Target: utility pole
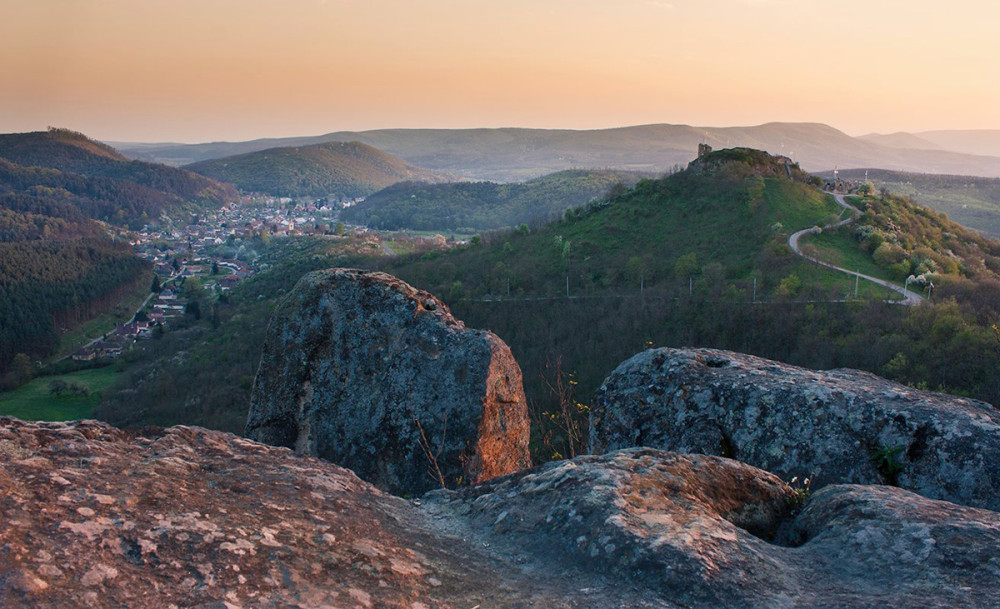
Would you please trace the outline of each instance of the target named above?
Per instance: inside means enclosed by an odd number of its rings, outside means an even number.
[[[569,283],[569,278],[567,273],[566,278],[566,295],[567,299],[570,298]]]
[[[856,299],[858,298],[859,284],[859,269],[857,269],[856,272],[856,279],[854,293],[854,298]]]
[[[693,294],[693,278],[691,277],[689,277],[689,296]]]
[[[753,280],[753,290],[752,303],[754,303],[755,305],[756,299],[756,283],[757,285],[756,277],[754,277]]]

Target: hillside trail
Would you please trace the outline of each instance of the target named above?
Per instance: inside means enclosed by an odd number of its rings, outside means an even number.
[[[844,195],[835,193],[834,197],[838,204],[850,212],[850,216],[844,220],[821,227],[814,227],[801,230],[791,235],[788,240],[788,245],[795,254],[818,265],[850,275],[856,276],[892,290],[902,295],[904,299],[900,301],[893,301],[908,306],[915,306],[920,304],[925,300],[921,295],[897,284],[868,275],[833,265],[805,254],[801,249],[799,243],[800,238],[807,234],[818,234],[825,230],[838,228],[854,222],[860,214],[860,210],[847,203]]]

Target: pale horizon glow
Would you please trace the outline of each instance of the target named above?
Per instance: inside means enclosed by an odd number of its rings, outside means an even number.
[[[5,18],[0,24],[0,83],[0,132],[41,130],[49,126],[66,127],[106,141],[195,142],[315,135],[334,131],[391,128],[522,127],[588,129],[659,123],[725,127],[777,122],[820,122],[854,135],[948,129],[1000,129],[1000,38],[994,31],[1000,20],[1000,4],[992,0],[957,0],[946,5],[931,1],[703,0],[215,0],[1,0]]]

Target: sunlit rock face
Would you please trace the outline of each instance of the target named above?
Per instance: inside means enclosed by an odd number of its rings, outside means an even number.
[[[625,361],[606,379],[594,398],[590,432],[590,450],[597,453],[633,446],[646,446],[675,451],[722,455],[765,469],[786,479],[811,477],[813,489],[833,483],[887,484],[911,490],[926,497],[995,510],[1000,509],[1000,413],[986,403],[938,393],[919,391],[857,370],[812,371],[748,355],[709,349],[652,349]]]
[[[505,343],[490,332],[467,329],[440,300],[387,274],[346,269],[335,269],[307,274],[279,306],[271,320],[252,396],[246,431],[247,437],[338,463],[382,489],[396,494],[419,495],[431,488],[474,483],[529,467],[529,422],[520,369]]]

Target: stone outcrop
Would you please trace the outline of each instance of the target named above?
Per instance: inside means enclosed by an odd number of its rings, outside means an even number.
[[[952,396],[915,390],[867,373],[852,370],[812,371],[742,354],[708,349],[653,349],[637,355],[620,365],[606,380],[595,396],[591,414],[590,451],[599,453],[631,446],[648,446],[667,450],[727,456],[771,472],[785,479],[812,477],[813,489],[833,483],[894,484],[927,497],[1000,511],[1000,414],[988,404]]]
[[[638,449],[554,463],[455,491],[436,491],[411,502],[382,492],[337,465],[224,433],[184,427],[127,433],[97,422],[29,423],[0,417],[0,606],[10,609],[80,607],[180,608],[375,607],[418,609],[487,607],[700,608],[994,607],[1000,605],[999,514],[928,499],[891,487],[828,486],[813,496],[796,516],[800,496],[775,476],[729,459]]]
[[[419,495],[430,488],[474,483],[529,467],[529,423],[520,369],[504,342],[490,332],[466,329],[439,300],[387,274],[335,268],[306,275],[279,306],[272,317],[253,390],[246,431],[250,438],[335,462],[390,493]]]
[[[797,502],[806,498],[771,474],[729,459],[700,455],[681,455],[649,449],[628,449],[602,456],[588,456],[557,462],[458,491],[435,491],[425,496],[426,509],[466,537],[493,547],[523,565],[574,568],[589,574],[600,573],[681,607],[727,608],[994,607],[1000,600],[1000,591],[995,587],[1000,568],[994,544],[1000,541],[1000,513],[931,500],[894,487],[832,485],[813,495],[796,516]]]

